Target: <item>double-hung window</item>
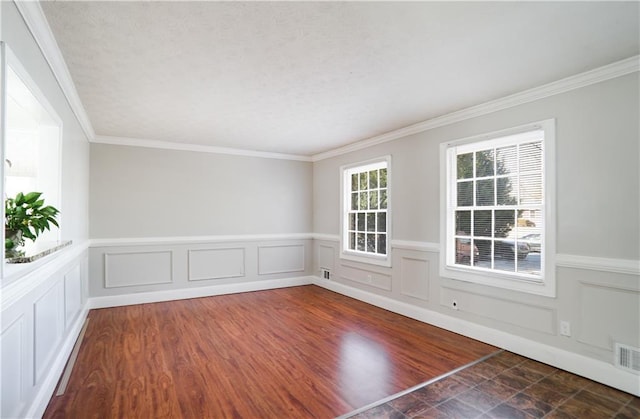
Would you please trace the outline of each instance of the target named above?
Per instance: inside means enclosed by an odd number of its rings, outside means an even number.
[[[442,146],[444,196],[443,215],[444,247],[441,260],[441,274],[446,277],[550,296],[555,294],[555,286],[553,262],[554,246],[554,181],[553,168],[554,128],[552,120],[504,132],[451,142]]]
[[[390,218],[389,214],[390,204],[389,186],[390,182],[390,156],[350,166],[342,166],[342,234],[342,258],[386,266],[390,266]]]

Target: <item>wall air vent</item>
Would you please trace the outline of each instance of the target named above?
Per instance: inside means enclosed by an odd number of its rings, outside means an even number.
[[[622,369],[633,372],[640,375],[640,348],[635,348],[631,346],[619,343],[615,343],[615,366]]]

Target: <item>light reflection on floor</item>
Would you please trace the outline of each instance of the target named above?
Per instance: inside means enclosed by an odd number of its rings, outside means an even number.
[[[384,347],[376,342],[356,333],[349,333],[343,336],[340,350],[339,373],[339,386],[345,401],[354,406],[362,406],[387,396],[392,393],[391,384],[392,365],[390,365],[388,355]]]

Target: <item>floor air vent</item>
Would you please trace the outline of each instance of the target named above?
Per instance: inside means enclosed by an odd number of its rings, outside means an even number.
[[[620,368],[633,372],[640,375],[640,349],[629,346],[624,344],[616,343],[615,345],[616,363],[615,365]]]

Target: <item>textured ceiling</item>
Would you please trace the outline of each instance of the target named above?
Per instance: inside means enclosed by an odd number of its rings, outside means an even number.
[[[487,2],[373,2],[90,2],[43,2],[42,7],[66,61],[80,97],[97,135],[124,137],[304,155],[312,155],[621,60],[639,54],[639,3],[553,2],[545,3]]]

